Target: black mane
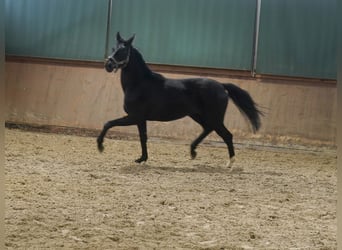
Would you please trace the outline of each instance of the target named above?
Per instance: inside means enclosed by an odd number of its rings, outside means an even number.
[[[151,70],[146,63],[141,53],[136,48],[132,46],[131,49],[131,56],[130,61],[131,59],[133,63],[138,65],[138,66],[143,73],[144,76],[150,78],[161,80],[165,80],[165,77],[162,75]]]

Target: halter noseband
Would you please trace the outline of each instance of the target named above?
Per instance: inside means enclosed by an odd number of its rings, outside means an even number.
[[[128,50],[128,54],[126,58],[120,61],[118,61],[115,59],[115,55],[119,49],[123,48],[122,44],[118,49],[114,51],[114,52],[110,57],[109,55],[108,60],[112,60],[115,64],[114,74],[119,68],[120,65],[122,69],[126,67],[128,63],[130,58],[131,49],[129,46]]]

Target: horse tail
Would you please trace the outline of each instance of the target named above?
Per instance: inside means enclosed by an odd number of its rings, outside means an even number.
[[[251,97],[248,92],[233,84],[229,83],[227,84],[223,84],[224,88],[228,91],[229,97],[231,98],[242,114],[246,116],[252,125],[253,131],[254,132],[256,132],[260,127],[261,126],[260,115],[264,114],[257,108],[257,104],[255,103]]]

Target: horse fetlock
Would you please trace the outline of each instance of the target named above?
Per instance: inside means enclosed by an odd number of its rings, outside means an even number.
[[[147,160],[147,156],[141,156],[141,157],[135,160],[135,162],[140,164],[141,163],[145,163]]]
[[[195,159],[197,155],[197,152],[193,149],[191,149],[191,159]]]
[[[103,152],[104,148],[103,143],[103,138],[100,138],[100,136],[97,140],[97,144],[99,152]]]
[[[235,162],[235,157],[233,157],[235,156],[231,157],[228,161],[226,165],[229,169],[230,168],[232,167],[234,162]]]
[[[99,144],[98,147],[99,152],[103,153],[102,152],[104,151],[104,146],[101,144]]]

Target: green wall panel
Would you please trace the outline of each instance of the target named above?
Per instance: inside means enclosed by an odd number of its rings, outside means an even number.
[[[146,61],[153,63],[194,66],[249,70],[251,68],[256,0],[250,0],[133,0],[113,0],[112,17],[110,44],[114,44],[114,34],[119,30],[124,38],[136,33],[135,46],[141,51]]]
[[[163,64],[246,70],[251,70],[253,55],[253,45],[256,7],[257,0],[112,0],[112,19],[110,33],[110,47],[114,42],[114,34],[119,30],[124,37],[136,34],[135,46],[141,51],[147,62]],[[260,31],[256,72],[260,74],[266,74],[336,79],[336,52],[337,48],[336,29],[336,0],[261,0],[261,8]],[[106,38],[108,0],[5,0],[5,40],[6,54],[11,55],[84,60],[103,60]]]
[[[9,0],[5,0],[6,22],[6,54],[11,55],[15,55],[39,57],[90,60],[102,60],[105,52],[105,44],[107,17],[107,12],[108,0]]]
[[[336,48],[337,44],[336,37],[336,1],[334,0],[270,0],[262,0],[260,26],[259,44],[257,66],[256,73],[267,74],[322,78],[327,78],[336,79]]]

